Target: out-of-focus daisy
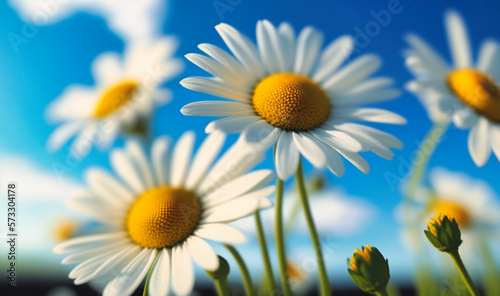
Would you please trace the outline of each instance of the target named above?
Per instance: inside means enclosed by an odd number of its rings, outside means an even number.
[[[494,230],[498,231],[500,226],[500,219],[498,215],[500,211],[500,206],[497,196],[488,184],[481,180],[474,179],[462,173],[451,172],[441,168],[436,168],[429,173],[430,188],[422,188],[418,190],[415,198],[414,211],[409,213],[400,206],[397,212],[398,218],[403,221],[402,215],[405,215],[405,221],[409,221],[409,223],[425,226],[425,221],[435,217],[447,215],[451,218],[455,218],[462,232],[464,242],[462,247],[469,251],[473,250],[479,239],[485,239],[487,234],[489,238],[494,237]],[[409,245],[414,248],[413,238],[407,236],[405,240],[409,239]]]
[[[167,295],[170,285],[176,294],[186,295],[192,291],[194,283],[193,260],[203,268],[212,271],[217,270],[219,262],[217,255],[205,239],[233,244],[243,242],[246,238],[240,231],[226,223],[254,213],[257,209],[272,206],[267,197],[274,192],[274,186],[266,186],[275,178],[271,170],[261,170],[243,174],[262,157],[255,154],[242,153],[241,147],[233,146],[212,166],[224,143],[225,135],[216,132],[206,139],[194,157],[191,157],[194,141],[194,133],[186,132],[171,151],[170,141],[165,136],[153,141],[150,160],[137,141],[128,141],[124,150],[114,150],[111,155],[111,164],[118,178],[100,169],[90,169],[87,175],[88,189],[81,190],[70,199],[70,205],[104,223],[110,228],[106,232],[72,239],[57,246],[54,251],[58,253],[72,253],[63,260],[64,264],[81,263],[68,274],[78,285],[94,279],[98,282],[109,282],[104,289],[104,295],[127,295],[132,293],[143,280],[151,267],[152,271],[149,283],[149,290],[152,295]],[[238,163],[237,167],[232,166],[234,162]]]
[[[135,42],[125,49],[123,57],[115,53],[105,53],[96,58],[92,65],[92,70],[96,85],[92,87],[88,86],[74,85],[68,87],[59,98],[54,101],[47,109],[47,120],[54,122],[63,122],[53,133],[48,140],[48,150],[57,150],[71,138],[77,135],[72,144],[71,152],[79,156],[85,156],[89,151],[93,143],[102,149],[109,147],[119,133],[125,130],[139,130],[147,128],[147,122],[155,106],[165,104],[171,97],[169,90],[161,87],[162,84],[180,72],[182,68],[182,62],[172,57],[177,46],[177,41],[169,36],[156,41],[144,42]]]
[[[213,116],[226,117],[212,122],[206,127],[206,132],[221,131],[227,133],[243,133],[247,142],[268,145],[277,144],[275,167],[280,179],[287,179],[296,171],[301,154],[316,167],[328,167],[335,175],[344,175],[344,167],[339,153],[364,173],[368,173],[369,165],[357,152],[370,150],[384,158],[391,159],[394,153],[388,147],[402,148],[402,143],[393,136],[370,127],[350,122],[355,120],[399,124],[405,123],[405,119],[395,113],[375,108],[358,108],[358,105],[388,100],[398,96],[400,91],[389,87],[394,81],[383,77],[369,78],[382,64],[376,55],[364,55],[343,66],[353,49],[353,37],[342,35],[322,50],[322,34],[311,27],[304,28],[297,37],[288,23],[282,23],[277,29],[268,20],[257,22],[257,46],[234,28],[226,24],[217,25],[216,29],[236,58],[214,45],[202,44],[198,47],[212,58],[197,54],[187,54],[188,59],[215,77],[189,77],[180,82],[185,88],[225,98],[231,101],[202,101],[189,104],[182,108],[181,112],[186,115]]]
[[[498,43],[492,40],[486,40],[480,48],[477,63],[474,65],[465,25],[458,13],[454,11],[450,11],[445,14],[445,24],[453,60],[452,66],[450,65],[424,41],[416,35],[410,34],[405,37],[411,48],[405,51],[406,63],[411,72],[415,75],[416,79],[407,84],[407,89],[418,94],[433,120],[451,119],[458,128],[465,129],[471,129],[468,139],[468,149],[473,160],[477,166],[483,166],[489,159],[492,149],[500,160],[500,88],[496,81],[500,81],[500,48]]]

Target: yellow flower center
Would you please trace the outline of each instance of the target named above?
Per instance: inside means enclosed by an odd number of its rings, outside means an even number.
[[[132,81],[125,81],[114,86],[107,90],[101,98],[96,107],[94,111],[94,116],[98,118],[102,118],[107,116],[115,112],[128,103],[133,99],[138,90],[139,86],[138,82]]]
[[[491,121],[500,123],[500,91],[498,86],[490,77],[483,73],[470,69],[461,69],[451,72],[448,76],[448,86],[462,102]]]
[[[467,209],[463,205],[456,203],[448,201],[437,201],[433,206],[433,211],[435,215],[439,217],[439,216],[443,217],[446,215],[451,221],[453,217],[461,229],[464,229],[470,226],[472,218]]]
[[[133,204],[128,214],[126,221],[126,225],[128,233],[132,240],[143,247],[150,248],[154,248],[171,247],[187,238],[194,230],[197,226],[201,217],[202,209],[201,202],[193,192],[178,188],[173,188],[166,186],[162,186],[150,190],[142,194]]]
[[[314,82],[305,76],[289,73],[279,73],[268,76],[258,83],[254,90],[252,98],[252,104],[256,113],[271,124],[284,130],[291,131],[305,131],[313,129],[321,125],[327,120],[330,113],[331,106],[330,101],[325,91]]]

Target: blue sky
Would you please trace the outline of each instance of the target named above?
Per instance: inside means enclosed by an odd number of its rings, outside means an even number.
[[[180,46],[176,55],[181,58],[189,52],[201,53],[197,48],[198,43],[210,43],[226,48],[213,27],[221,22],[229,23],[255,40],[255,27],[257,20],[268,19],[275,24],[288,20],[297,31],[307,25],[311,25],[322,31],[326,43],[343,34],[356,35],[359,42],[353,58],[360,54],[373,53],[380,55],[384,62],[377,75],[392,77],[400,90],[411,77],[405,67],[401,52],[406,46],[403,37],[405,33],[414,32],[425,38],[449,61],[450,57],[443,25],[443,13],[449,8],[456,8],[466,20],[474,56],[485,37],[500,40],[498,21],[499,1],[425,1],[421,0],[381,1],[225,1],[188,0],[171,2],[159,25],[163,33],[178,36]],[[100,17],[84,13],[78,13],[53,25],[28,28],[16,12],[3,1],[0,5],[0,93],[0,160],[15,155],[27,158],[37,166],[53,173],[53,163],[67,163],[68,145],[52,155],[45,150],[46,140],[55,127],[48,125],[44,118],[45,108],[70,84],[93,85],[93,80],[90,71],[90,63],[102,52],[123,50],[125,42],[107,27],[106,22]],[[404,126],[374,125],[399,137],[405,144],[404,149],[395,151],[394,161],[387,161],[368,153],[364,154],[371,167],[370,175],[364,175],[351,165],[347,165],[346,176],[339,178],[327,173],[331,184],[342,187],[346,194],[364,198],[379,208],[378,215],[363,231],[351,237],[337,239],[339,252],[334,255],[344,261],[353,248],[369,243],[379,247],[402,272],[407,261],[397,234],[400,227],[394,217],[394,207],[403,200],[400,192],[386,182],[386,173],[392,173],[405,178],[408,163],[431,124],[424,109],[412,94],[403,91],[400,98],[376,106],[402,114],[409,122]],[[179,111],[182,106],[190,102],[207,99],[212,97],[185,89],[177,83],[184,77],[197,75],[206,76],[204,72],[186,61],[185,72],[166,84],[174,93],[173,101],[157,110],[154,119],[153,136],[168,134],[177,139],[185,129],[195,130],[198,135],[197,144],[201,143],[206,126],[213,118],[185,117]],[[483,168],[476,168],[467,151],[467,132],[451,127],[432,158],[430,167],[442,166],[452,171],[460,171],[487,182],[499,193],[498,173],[499,163],[493,156]],[[66,173],[68,178],[80,182],[87,167],[96,165],[110,167],[106,152],[93,151],[91,155]],[[378,20],[375,15],[397,1],[400,12],[392,15],[386,24],[380,25],[378,34],[362,39],[359,32],[366,32],[366,25]],[[12,33],[27,36],[16,51],[10,40]],[[306,236],[293,239],[292,249],[308,243]],[[260,167],[272,167],[271,154]],[[217,3],[226,3],[226,11],[217,10]],[[118,140],[114,146],[121,147],[124,141]],[[0,177],[3,182],[9,178],[8,174]],[[306,165],[307,172],[312,172],[312,167]],[[228,141],[234,141],[237,137],[230,137]]]

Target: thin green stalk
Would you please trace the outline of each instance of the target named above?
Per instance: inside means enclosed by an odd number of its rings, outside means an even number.
[[[405,217],[412,217],[411,209],[413,208],[411,202],[413,201],[415,193],[422,180],[430,159],[442,137],[446,131],[450,123],[449,121],[443,121],[439,122],[436,122],[428,132],[418,148],[420,157],[416,157],[411,166],[413,170],[410,176],[406,193],[404,196],[404,208],[406,213]],[[416,280],[417,286],[417,295],[422,296],[429,295],[429,290],[434,290],[436,286],[435,282],[433,280],[433,275],[429,276],[430,269],[425,254],[421,254],[423,250],[416,256],[419,257],[420,264],[417,264]],[[407,220],[405,224],[408,232],[413,236],[417,244],[419,244],[420,230],[415,228],[416,227],[414,221]]]
[[[375,295],[380,296],[387,296],[389,295],[386,290],[385,288],[383,291],[379,291],[375,292]]]
[[[217,280],[214,280],[217,292],[219,296],[229,296],[228,286],[227,281],[227,276],[226,278],[222,278]]]
[[[265,236],[259,210],[254,213],[255,218],[257,234],[260,247],[262,255],[265,273],[266,281],[266,287],[271,294],[275,289],[275,282],[271,263],[268,250]]]
[[[319,277],[320,281],[320,292],[322,296],[327,296],[331,295],[330,285],[321,248],[321,243],[314,222],[309,203],[305,186],[302,163],[302,160],[300,160],[296,174],[297,190],[298,188],[299,198],[301,202],[308,227],[313,244],[315,250],[318,268]]]
[[[490,250],[488,247],[486,240],[482,240],[482,241],[479,245],[481,255],[485,266],[484,283],[485,290],[487,296],[492,296],[497,295],[500,290],[500,274],[495,264],[495,262]]]
[[[456,250],[448,252],[452,258],[463,280],[469,291],[472,296],[479,296],[479,294],[475,285],[469,275],[464,265],[458,252],[458,248]]]
[[[285,237],[290,233],[298,217],[299,212],[300,208],[300,204],[299,200],[295,200],[294,203],[293,207],[287,221],[285,221]]]
[[[278,262],[282,287],[284,296],[292,295],[292,291],[290,287],[286,264],[287,264],[286,257],[284,239],[282,210],[283,212],[283,182],[281,179],[277,179],[276,188],[275,215],[275,237],[277,252]]]
[[[143,296],[148,296],[148,293],[149,283],[153,268],[155,264],[156,260],[159,255],[159,253],[158,253],[155,258],[149,269],[146,279],[144,288],[143,292]]]
[[[248,296],[255,296],[254,288],[253,285],[250,274],[246,265],[243,259],[236,249],[232,246],[227,244],[224,244],[224,245],[232,255],[237,263],[239,267],[242,277],[246,294]]]

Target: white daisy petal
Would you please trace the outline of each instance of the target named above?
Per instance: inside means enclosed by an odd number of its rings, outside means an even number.
[[[261,76],[263,72],[258,55],[257,49],[253,43],[245,36],[229,25],[222,23],[215,27],[217,31],[223,39],[227,46],[243,65],[248,69],[255,75]]]
[[[242,196],[230,201],[223,203],[212,208],[204,215],[206,215],[203,220],[203,223],[229,223],[252,214],[259,209],[264,208],[262,205],[262,199],[257,197],[250,193],[249,196]]]
[[[47,149],[52,152],[59,150],[64,144],[76,134],[81,131],[84,126],[84,121],[75,121],[73,122],[66,123],[55,129],[50,136],[47,142]]]
[[[318,143],[318,147],[322,150],[325,155],[326,159],[326,164],[329,170],[333,173],[338,177],[342,177],[344,175],[345,171],[345,167],[343,163],[341,158],[338,153],[333,147],[329,146],[324,143]]]
[[[500,126],[496,124],[491,124],[490,122],[489,127],[489,138],[491,143],[492,149],[498,159],[500,160]]]
[[[251,125],[245,130],[243,134],[243,138],[250,144],[258,143],[264,146],[269,146],[273,145],[277,141],[281,131],[268,123],[268,122],[264,120],[259,120],[261,121],[256,122]]]
[[[235,144],[232,145],[221,157],[214,165],[206,175],[206,177],[201,181],[199,187],[195,190],[200,194],[205,194],[241,175],[263,160],[265,155],[259,147],[248,145],[245,140],[240,137]]]
[[[244,116],[255,115],[255,111],[251,105],[236,102],[218,101],[200,101],[198,102],[194,102],[184,106],[181,110],[182,114],[190,116],[217,116],[215,117],[224,116]]]
[[[209,77],[189,77],[182,80],[180,84],[186,88],[199,92],[210,94],[216,96],[233,100],[245,103],[249,102],[251,98],[249,93],[242,90],[237,89],[232,85],[228,83],[217,78]]]
[[[326,130],[319,128],[311,132],[317,139],[322,141],[328,145],[338,147],[344,150],[354,152],[360,152],[363,148],[360,142],[347,133],[341,131],[335,130]]]
[[[465,25],[460,15],[455,11],[448,11],[445,15],[445,22],[448,39],[450,46],[450,50],[452,54],[455,67],[458,68],[466,68],[472,65],[471,59],[472,57],[469,42]]]
[[[206,207],[210,207],[230,200],[246,193],[252,191],[259,189],[265,186],[271,182],[274,178],[274,172],[270,170],[257,170],[259,171],[254,171],[241,176],[226,183],[219,188],[214,190],[205,196],[203,198]]]
[[[401,92],[396,89],[383,89],[381,90],[369,91],[361,93],[346,95],[338,96],[334,98],[336,105],[341,106],[348,106],[361,105],[384,101],[392,99],[400,96]]]
[[[87,182],[95,193],[108,201],[113,205],[118,206],[122,205],[122,206],[126,205],[133,200],[134,196],[133,192],[125,186],[105,170],[98,168],[91,168],[87,170],[85,177]]]
[[[140,174],[142,175],[145,182],[146,188],[150,188],[154,186],[154,180],[151,167],[150,167],[148,159],[143,149],[137,140],[132,139],[127,142],[125,146],[126,151],[128,152],[135,164]]]
[[[305,27],[298,36],[294,72],[298,74],[305,75],[309,75],[316,61],[323,42],[323,35],[312,27]]]
[[[46,111],[46,117],[49,122],[56,122],[79,119],[87,119],[93,115],[96,100],[99,94],[96,90],[86,86],[71,85],[64,90],[64,91],[60,96],[49,105]]]
[[[144,182],[141,176],[137,170],[134,164],[125,152],[121,150],[113,150],[110,155],[111,165],[115,173],[133,189],[135,193],[143,193],[146,189]]]
[[[307,133],[299,133],[293,132],[293,136],[294,142],[301,154],[316,167],[320,168],[326,165],[326,159],[325,155],[322,150],[318,147],[317,142],[318,140],[313,136]]]
[[[53,250],[56,253],[60,254],[78,251],[101,246],[108,244],[117,240],[122,239],[128,237],[128,233],[121,231],[120,232],[106,233],[102,234],[92,235],[81,237],[73,238],[57,245]]]
[[[219,242],[232,244],[245,243],[246,239],[245,235],[239,230],[232,226],[225,224],[206,224],[200,226],[194,233],[194,235],[210,240],[218,241]]]
[[[195,139],[195,135],[193,131],[188,131],[183,134],[179,139],[172,153],[172,163],[170,172],[171,180],[171,185],[174,187],[179,187],[184,185],[185,179],[187,174],[190,161],[192,154]]]
[[[222,49],[216,46],[209,44],[200,44],[198,47],[207,54],[211,57],[219,62],[229,71],[240,77],[242,81],[247,81],[247,88],[255,83],[250,75],[239,62],[235,59],[228,53]]]
[[[204,240],[196,236],[190,236],[186,241],[186,248],[194,261],[204,269],[210,271],[216,271],[219,267],[219,260],[217,255],[209,244]]]
[[[115,242],[104,245],[99,247],[78,252],[72,254],[67,256],[62,260],[61,264],[69,264],[78,263],[86,260],[94,256],[96,256],[105,252],[110,252],[115,253],[123,248],[129,241],[128,239],[122,239]]]
[[[323,83],[323,87],[329,92],[333,92],[348,88],[361,81],[376,71],[381,65],[381,61],[379,57],[371,54],[367,54],[359,57],[341,69]]]
[[[123,270],[133,259],[137,257],[143,248],[134,244],[130,244],[115,254],[109,257],[95,272],[95,278],[105,279],[108,278],[110,280]],[[104,279],[103,282],[107,282]]]
[[[172,249],[172,284],[174,292],[178,295],[188,295],[192,292],[194,285],[194,274],[193,267],[190,256],[184,244],[181,246],[177,246]]]
[[[239,88],[246,89],[247,85],[245,81],[241,76],[227,68],[225,65],[213,59],[197,54],[187,54],[185,57],[190,61],[207,72],[213,75],[213,76],[221,78],[224,81],[231,85],[233,85]]]
[[[284,22],[279,25],[278,31],[281,42],[281,47],[282,51],[280,56],[282,56],[285,66],[284,72],[292,72],[294,67],[295,55],[295,33],[293,29],[289,23]]]
[[[389,160],[391,160],[394,154],[389,148],[376,138],[365,132],[363,130],[357,129],[351,125],[346,124],[342,125],[338,125],[334,128],[344,131],[349,134],[361,143],[364,148],[373,152],[383,158]]]
[[[324,82],[327,78],[334,74],[335,72],[350,55],[354,47],[354,39],[348,35],[344,35],[339,37],[330,43],[323,51],[319,60],[318,64],[318,68],[313,76],[313,80],[320,83]]]
[[[354,123],[345,123],[341,125],[345,127],[347,127],[348,126],[353,129],[357,129],[362,132],[372,137],[377,139],[382,143],[387,146],[393,147],[397,149],[401,149],[403,147],[403,143],[397,138],[392,135],[374,128]]]
[[[372,122],[386,123],[395,124],[406,124],[406,119],[398,114],[393,112],[381,109],[373,108],[355,108],[351,109],[345,108],[338,108],[333,110],[333,118],[338,119],[347,119],[360,120]]]
[[[357,153],[347,151],[343,151],[339,149],[336,150],[345,158],[355,166],[362,172],[365,174],[368,174],[370,170],[370,167],[366,160]]]
[[[160,252],[154,268],[151,275],[149,287],[149,295],[154,296],[159,296],[168,295],[170,285],[171,263],[171,256],[169,248],[163,248]]]
[[[491,40],[486,40],[481,46],[480,51],[478,56],[479,58],[477,65],[478,70],[487,73],[492,76],[495,81],[500,81],[500,70],[498,66],[500,63],[500,48],[499,44],[495,41]]]
[[[116,53],[103,53],[98,56],[92,63],[92,74],[97,83],[104,85],[111,82],[111,83],[119,79],[122,74],[123,70],[121,63],[120,56]]]
[[[185,188],[192,190],[196,187],[205,175],[209,168],[213,163],[216,158],[219,154],[225,141],[226,137],[223,133],[215,132],[206,138],[202,144],[198,149],[193,159],[188,175],[186,179]]]
[[[476,125],[480,117],[477,113],[468,107],[463,106],[459,106],[461,107],[453,113],[453,117],[452,118],[454,123],[458,128],[463,129],[469,129]]]
[[[293,140],[293,136],[292,132],[283,131],[281,134],[277,143],[276,158],[275,162],[276,170],[278,177],[282,180],[286,180],[294,174],[297,169],[299,163],[300,155],[298,150]]]
[[[470,154],[474,162],[478,167],[482,167],[487,161],[491,153],[491,147],[489,143],[489,124],[486,118],[480,118],[477,125],[472,128],[469,134],[468,141],[468,146]]]
[[[415,48],[421,61],[424,65],[428,73],[434,76],[441,77],[445,77],[449,71],[449,67],[446,63],[444,59],[423,40],[419,37],[413,34],[409,34],[404,37],[408,43]],[[407,62],[410,60],[407,56]]]
[[[205,131],[207,133],[211,133],[215,131],[220,131],[227,134],[236,133],[240,133],[244,131],[247,127],[261,119],[259,116],[254,115],[248,116],[228,117],[216,120],[211,122],[206,126]]]
[[[257,42],[260,55],[263,65],[268,73],[273,73],[280,72],[284,71],[284,62],[281,55],[281,46],[279,38],[275,28],[269,21],[266,20],[262,21],[258,21],[257,26]]]
[[[107,285],[103,292],[103,296],[120,295],[128,295],[132,294],[143,280],[151,266],[153,264],[157,254],[157,249],[150,249],[144,248],[139,255],[138,255]]]
[[[156,178],[157,185],[165,185],[170,183],[170,155],[171,139],[167,136],[161,136],[153,142],[151,155],[154,174]]]

